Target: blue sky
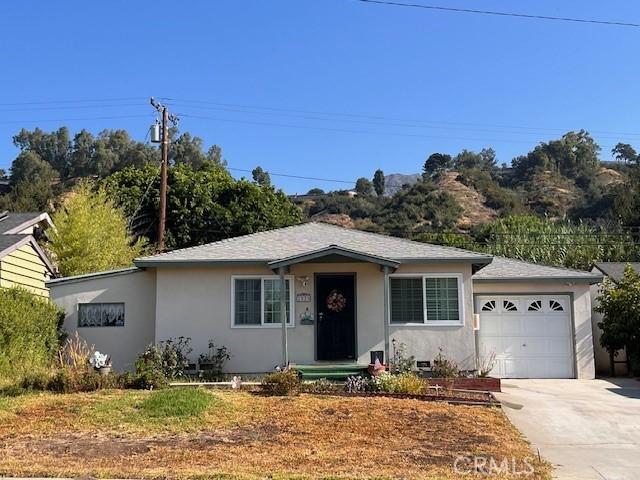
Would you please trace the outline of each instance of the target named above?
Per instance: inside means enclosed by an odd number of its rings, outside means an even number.
[[[220,144],[231,168],[250,169],[257,165],[273,172],[350,181],[380,168],[387,172],[416,173],[429,153],[494,147],[501,163],[571,129],[588,128],[603,147],[603,159],[618,140],[640,145],[640,63],[636,62],[640,44],[640,29],[442,12],[368,4],[352,0],[268,0],[56,2],[28,0],[4,2],[0,19],[0,168],[7,169],[17,152],[10,139],[21,127],[51,130],[67,124],[74,133],[84,127],[94,132],[107,128],[124,128],[141,141],[155,117],[146,97],[167,97],[172,111],[182,116],[180,128],[203,138],[206,145]],[[640,3],[622,0],[545,0],[516,2],[505,0],[414,0],[427,4],[640,23]],[[344,188],[346,184],[273,177],[274,182],[290,193],[304,192],[315,185],[325,189]]]

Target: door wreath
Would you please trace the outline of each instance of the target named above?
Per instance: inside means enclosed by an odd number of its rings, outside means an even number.
[[[346,307],[347,301],[345,297],[335,289],[329,293],[326,299],[326,305],[328,309],[334,312],[340,312]]]

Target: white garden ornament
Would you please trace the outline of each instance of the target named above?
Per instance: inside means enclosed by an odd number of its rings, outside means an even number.
[[[99,369],[103,367],[108,366],[109,362],[109,355],[100,353],[99,351],[95,351],[89,361],[92,367],[96,369]]]

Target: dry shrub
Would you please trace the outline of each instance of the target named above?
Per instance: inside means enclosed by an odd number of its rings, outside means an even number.
[[[85,370],[90,367],[89,360],[95,351],[95,345],[90,345],[75,332],[73,336],[67,339],[58,351],[58,366],[61,368],[76,370]]]
[[[260,387],[262,392],[267,395],[284,396],[299,395],[301,388],[301,381],[297,371],[293,370],[285,370],[266,375],[263,379]]]

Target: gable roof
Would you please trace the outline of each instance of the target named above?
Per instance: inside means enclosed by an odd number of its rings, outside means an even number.
[[[442,262],[468,262],[476,264],[486,264],[491,262],[492,256],[450,247],[429,244],[378,234],[345,228],[323,223],[311,222],[303,224],[236,237],[207,244],[136,259],[135,264],[139,267],[170,265],[215,264],[228,263],[268,263],[295,257],[311,255],[324,250],[330,253],[338,253],[329,250],[338,250],[365,257],[375,257],[381,261],[401,263]]]
[[[18,213],[0,212],[0,234],[17,234],[25,229],[44,221],[51,227],[53,225],[49,216],[47,213],[34,212],[22,213]]]
[[[44,250],[39,246],[36,240],[32,235],[16,234],[0,234],[0,260],[14,251],[27,244],[31,245],[43,262],[51,274],[55,274],[55,270]]]
[[[623,277],[626,266],[629,265],[638,273],[640,274],[640,263],[636,262],[598,262],[594,264],[594,267],[605,275],[610,278],[615,282],[617,282]]]
[[[497,256],[493,258],[493,262],[477,272],[473,276],[473,282],[494,281],[528,281],[532,280],[541,281],[566,281],[596,283],[602,282],[602,275],[595,273],[561,267],[551,266],[522,261],[503,257]]]

